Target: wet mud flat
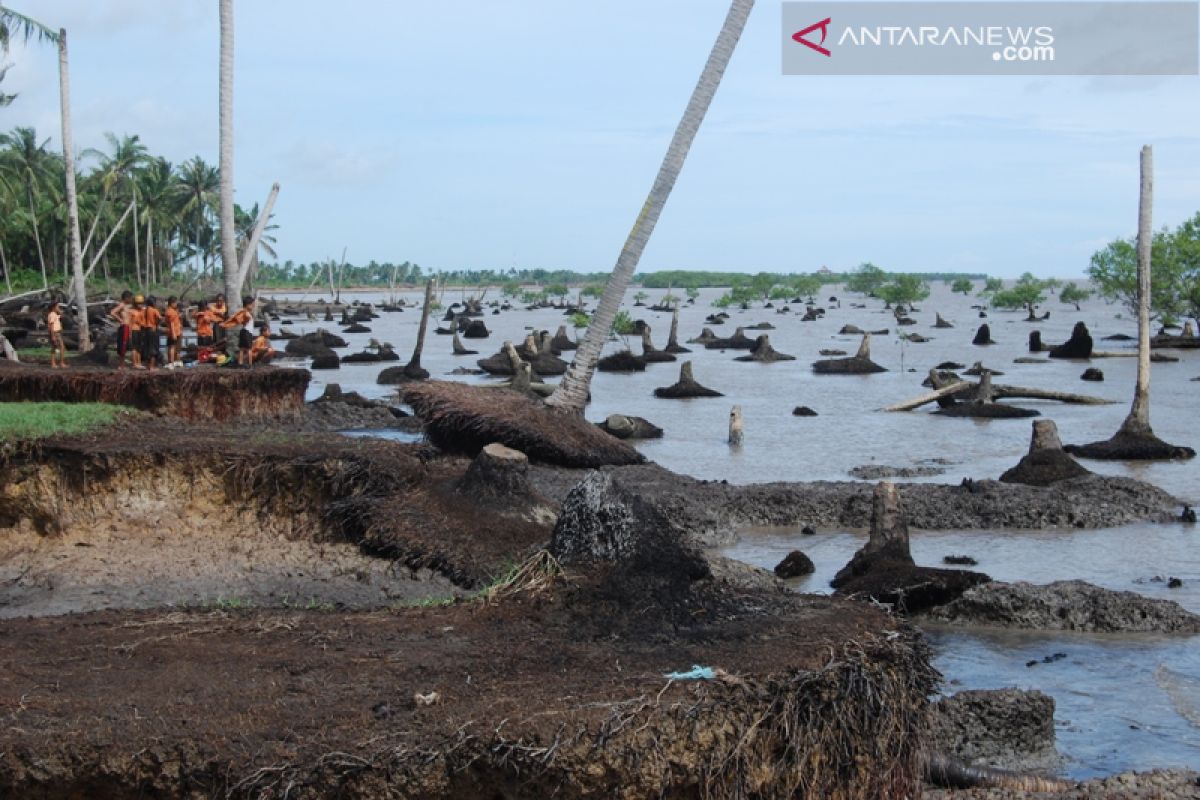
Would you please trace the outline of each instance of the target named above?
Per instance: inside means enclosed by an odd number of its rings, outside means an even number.
[[[829,598],[807,598],[659,564],[647,573],[600,567],[513,571],[511,565],[535,563],[553,534],[555,502],[535,495],[507,508],[487,501],[467,478],[472,463],[419,445],[247,426],[199,426],[168,420],[7,448],[0,477],[0,547],[4,547],[0,647],[0,797],[375,797],[680,796],[733,797],[760,792],[848,798],[881,796],[892,787],[916,788],[929,694],[937,681],[926,648],[913,628],[873,607]],[[198,585],[234,596],[239,585],[259,587],[244,606],[174,603]],[[322,583],[313,607],[282,602],[276,593]],[[670,680],[665,674],[712,666],[707,680]]]

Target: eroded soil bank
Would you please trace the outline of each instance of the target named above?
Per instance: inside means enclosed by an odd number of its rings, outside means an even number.
[[[490,515],[455,492],[468,462],[443,458],[425,447],[337,436],[204,428],[161,421],[90,437],[23,446],[5,455],[0,473],[0,616],[44,615],[101,609],[229,605],[378,606],[452,597],[482,585],[549,539],[548,521]],[[474,533],[486,525],[491,534],[483,541]]]

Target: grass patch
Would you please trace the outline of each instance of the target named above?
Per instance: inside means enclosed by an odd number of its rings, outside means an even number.
[[[22,361],[34,359],[41,359],[48,360],[52,352],[51,348],[46,345],[41,347],[19,348],[16,351],[17,357]]]
[[[0,403],[0,440],[35,439],[58,434],[79,434],[110,424],[120,415],[130,410],[122,406],[98,403],[17,402],[13,403]]]

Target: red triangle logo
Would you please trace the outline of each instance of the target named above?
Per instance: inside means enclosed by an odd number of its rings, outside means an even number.
[[[807,27],[792,35],[793,40],[808,47],[821,54],[827,57],[831,57],[831,51],[822,46],[827,36],[827,30],[832,18],[828,18]],[[804,37],[819,29],[820,31],[820,42],[812,42]]]

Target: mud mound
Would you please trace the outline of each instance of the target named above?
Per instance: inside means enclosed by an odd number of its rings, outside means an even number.
[[[401,394],[425,423],[428,437],[436,445],[446,451],[474,456],[487,444],[498,442],[526,454],[530,459],[560,466],[595,467],[610,464],[636,464],[645,460],[637,451],[585,421],[582,417],[556,411],[543,404],[515,392],[471,386],[459,383],[431,381],[420,385],[405,388]]]
[[[934,703],[932,718],[932,750],[958,759],[968,764],[980,764],[1007,769],[1034,769],[1057,765],[1060,760],[1055,749],[1054,698],[1040,692],[1015,689],[961,691]]]

